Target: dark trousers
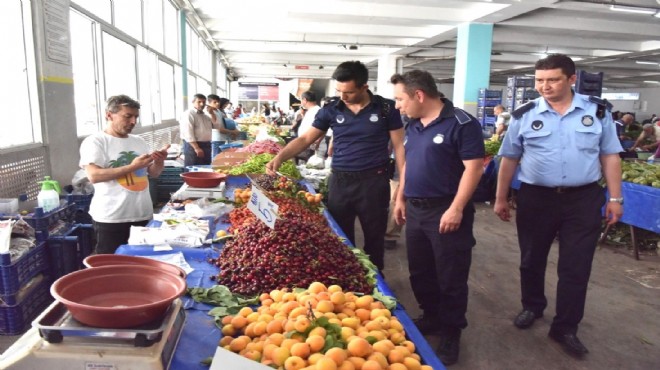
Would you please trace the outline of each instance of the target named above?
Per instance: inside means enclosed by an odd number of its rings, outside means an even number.
[[[522,302],[523,307],[537,313],[542,313],[548,304],[544,293],[545,275],[548,253],[555,237],[559,238],[559,254],[557,270],[558,278],[556,298],[556,315],[553,320],[552,330],[561,333],[576,333],[578,325],[583,317],[588,283],[594,254],[601,227],[601,209],[605,201],[602,188],[595,184],[582,189],[560,194],[550,189],[528,185],[523,183],[518,193],[516,218],[521,257],[520,265]]]
[[[147,226],[148,220],[143,221],[120,223],[104,223],[93,221],[93,227],[97,242],[95,249],[95,254],[114,254],[117,248],[121,245],[127,244],[130,234],[130,226]]]
[[[381,271],[384,267],[384,239],[387,225],[390,191],[388,174],[384,172],[373,176],[362,178],[357,174],[353,175],[344,173],[333,173],[330,177],[328,183],[329,188],[327,205],[329,211],[349,240],[355,245],[355,218],[359,219],[364,235],[364,252],[370,256],[370,259]]]
[[[186,166],[203,165],[207,165],[211,164],[211,142],[196,142],[204,152],[204,157],[201,158],[197,156],[194,149],[188,142],[184,140],[183,142],[184,164]]]
[[[414,295],[425,315],[435,316],[446,329],[464,329],[467,325],[466,313],[468,300],[468,278],[472,255],[472,247],[477,243],[472,233],[475,210],[473,204],[469,203],[464,209],[462,222],[457,231],[440,234],[439,229],[440,219],[451,203],[452,199],[448,198],[446,202],[441,205],[429,208],[416,207],[408,201],[406,205],[406,242],[410,280]]]

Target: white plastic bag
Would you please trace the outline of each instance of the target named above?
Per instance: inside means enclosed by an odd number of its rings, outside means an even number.
[[[311,168],[319,169],[323,169],[325,166],[324,159],[321,157],[315,154],[310,157],[307,162],[306,167]]]

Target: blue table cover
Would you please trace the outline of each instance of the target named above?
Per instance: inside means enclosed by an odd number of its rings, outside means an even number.
[[[624,223],[657,233],[660,233],[660,189],[649,186],[641,185],[628,182],[622,182],[622,195],[624,199],[623,215],[620,221]]]
[[[219,328],[215,325],[213,317],[206,313],[215,306],[194,302],[190,296],[182,297],[187,317],[180,340],[175,351],[170,370],[208,370],[208,366],[202,365],[201,361],[214,354],[219,341],[222,336]],[[213,244],[213,246],[203,248],[173,247],[171,251],[154,251],[153,245],[123,245],[117,249],[116,254],[140,256],[159,255],[177,253],[181,252],[190,266],[195,269],[186,278],[188,287],[212,287],[216,283],[209,278],[219,273],[219,268],[209,263],[207,259],[217,257],[223,244]],[[419,331],[401,304],[397,303],[397,306],[393,312],[403,326],[409,340],[414,343],[423,363],[429,365],[436,370],[445,370],[444,366],[424,337]],[[230,177],[226,181],[226,194],[231,198],[234,188],[246,186],[250,181],[245,177]],[[345,239],[346,246],[353,247],[328,211],[324,209],[323,213],[334,233]],[[377,287],[383,294],[395,296],[381,275],[377,275]],[[214,234],[216,230],[225,230],[230,226],[221,219],[213,221],[211,228]],[[313,188],[307,183],[308,191],[313,192]],[[151,226],[157,226],[159,222],[151,222]]]

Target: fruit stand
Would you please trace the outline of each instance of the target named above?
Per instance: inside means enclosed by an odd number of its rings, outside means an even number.
[[[223,335],[221,330],[216,324],[213,317],[208,312],[215,307],[209,304],[196,302],[189,296],[183,297],[187,318],[180,340],[172,361],[170,369],[208,369],[208,366],[199,362],[214,354]],[[174,247],[164,250],[148,245],[124,245],[117,250],[117,254],[145,256],[154,255],[163,255],[175,253],[183,253],[186,261],[194,270],[187,275],[188,288],[198,287],[210,288],[219,283],[215,280],[221,278],[220,269],[208,261],[214,261],[222,252],[224,243],[215,243],[211,246],[202,248]],[[414,325],[411,319],[401,305],[397,304],[391,313],[401,324],[408,340],[414,344],[415,350],[423,363],[437,370],[445,369],[444,367],[422,335]],[[244,176],[231,176],[227,179],[226,188],[226,194],[243,194],[235,191],[239,187],[246,187],[249,183],[249,179]],[[352,247],[328,212],[324,209],[323,217],[336,235],[342,237],[347,247]],[[380,275],[377,275],[376,287],[383,295],[392,296],[392,292]],[[226,230],[231,226],[224,220],[220,219],[211,228],[211,236],[215,236],[218,230]],[[155,221],[149,226],[158,227]],[[308,191],[313,192],[312,188],[307,185]]]

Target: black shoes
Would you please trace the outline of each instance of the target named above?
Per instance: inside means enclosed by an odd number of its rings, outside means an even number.
[[[413,319],[413,323],[416,325],[420,332],[424,335],[436,334],[440,334],[442,327],[436,315],[423,314],[423,315],[416,319]]]
[[[583,345],[576,335],[571,333],[563,333],[555,332],[551,330],[548,335],[552,339],[561,344],[564,350],[570,354],[579,357],[589,352],[587,348]]]
[[[534,323],[535,319],[543,317],[543,314],[537,314],[532,311],[527,309],[523,309],[517,316],[514,320],[514,325],[521,329],[525,329],[530,327]]]
[[[458,360],[460,349],[460,339],[461,333],[460,329],[456,330],[452,330],[451,332],[445,332],[441,333],[441,338],[440,343],[436,351],[436,353],[444,365],[447,366],[451,365],[457,362]]]

